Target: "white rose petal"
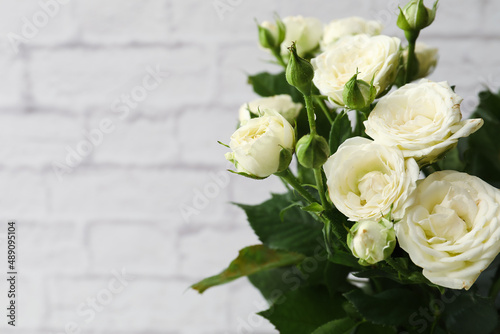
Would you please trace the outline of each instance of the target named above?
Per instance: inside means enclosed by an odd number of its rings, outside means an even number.
[[[447,82],[436,83],[422,78],[421,82],[408,84],[382,98],[364,123],[366,128],[366,133],[377,142],[398,148],[403,151],[404,157],[413,157],[421,165],[432,163],[457,144],[459,138],[465,137],[478,130],[483,124],[483,119],[474,119],[461,121],[460,105],[462,98],[455,94]]]
[[[361,35],[349,36],[342,38],[317,57],[311,60],[315,73],[313,81],[323,95],[327,95],[331,101],[340,106],[344,105],[342,95],[345,84],[359,71],[358,79],[363,80],[369,83],[373,77],[378,96],[381,94],[394,82],[396,76],[401,56],[400,47],[401,42],[398,38],[381,35],[377,36],[370,36],[362,33]]]
[[[239,110],[239,120],[241,125],[242,125],[252,118],[250,113],[261,116],[265,111],[274,110],[281,114],[289,123],[294,124],[295,120],[303,107],[303,105],[299,103],[294,103],[290,95],[282,94],[284,95],[279,95],[258,99],[241,106]]]
[[[281,45],[281,55],[286,58],[290,53],[288,49],[291,45],[295,41],[298,55],[302,57],[307,54],[310,53],[318,48],[323,32],[323,23],[317,18],[298,16],[289,16],[282,20],[286,28],[285,38]],[[266,21],[261,24],[261,26],[269,30],[276,39],[278,36],[278,30],[275,23]]]
[[[454,289],[469,289],[479,276],[488,266],[500,252],[500,191],[478,178],[467,174],[454,171],[435,172],[425,179],[418,182],[418,186],[412,196],[413,204],[406,210],[406,214],[400,222],[395,225],[399,244],[409,254],[412,261],[417,265],[423,268],[423,275],[432,282],[441,286]]]
[[[294,129],[286,119],[277,112],[269,110],[261,117],[251,119],[233,133],[229,146],[232,152],[226,154],[226,159],[234,163],[238,172],[242,172],[254,176],[264,178],[278,171],[280,160],[280,153],[282,149],[288,149],[293,151],[295,140]]]
[[[347,36],[362,34],[366,34],[372,36],[379,35],[383,29],[383,25],[377,21],[368,21],[360,17],[355,16],[331,21],[331,22],[324,27],[323,38],[321,43],[322,49],[326,49],[341,38]]]
[[[282,55],[287,56],[289,55],[288,47],[295,41],[298,55],[302,57],[318,48],[323,32],[323,24],[319,19],[311,17],[294,16],[284,17],[283,22],[286,27],[286,33],[285,38],[281,46],[281,51]]]
[[[419,167],[413,159],[405,159],[400,151],[374,142],[366,138],[357,137],[346,140],[340,147],[337,152],[330,157],[324,166],[330,198],[337,209],[352,221],[357,221],[370,219],[377,220],[391,211],[394,218],[401,218],[407,204],[406,199],[414,188],[419,175]]]

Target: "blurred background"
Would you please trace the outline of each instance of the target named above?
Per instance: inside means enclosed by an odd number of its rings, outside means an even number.
[[[192,283],[223,270],[242,247],[258,243],[241,212],[228,202],[258,203],[283,187],[277,179],[253,181],[226,173],[225,149],[215,141],[227,142],[235,127],[239,106],[257,97],[246,83],[246,75],[266,70],[276,72],[281,68],[267,62],[271,57],[258,48],[255,21],[271,20],[274,12],[283,17],[290,15],[316,16],[325,21],[355,15],[384,22],[384,33],[404,38],[395,25],[398,1],[372,0],[327,1],[269,0],[36,0],[0,1],[0,269],[0,278],[7,274],[6,240],[7,220],[18,221],[18,315],[16,328],[7,325],[6,311],[0,312],[1,333],[138,333],[197,334],[274,333],[272,326],[253,314],[266,308],[265,302],[245,279],[207,291],[202,297],[188,288]],[[449,81],[464,99],[462,110],[469,115],[477,102],[477,93],[485,87],[497,89],[500,83],[500,0],[441,0],[435,23],[421,34],[420,41],[440,48],[440,62],[431,79]],[[0,281],[0,309],[7,309],[7,282],[3,277]]]

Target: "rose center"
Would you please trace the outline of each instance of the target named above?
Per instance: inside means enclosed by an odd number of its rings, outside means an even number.
[[[384,189],[390,181],[387,175],[379,171],[373,171],[366,174],[360,179],[358,184],[359,196],[361,205],[364,205],[371,199],[382,194]]]

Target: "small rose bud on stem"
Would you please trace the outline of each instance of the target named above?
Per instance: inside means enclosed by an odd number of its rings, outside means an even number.
[[[378,221],[368,220],[358,222],[354,225],[352,227],[347,237],[347,244],[355,257],[359,259],[359,263],[366,266],[375,264],[388,258],[392,253],[396,244],[396,236],[395,231],[391,222],[385,218]]]
[[[408,55],[406,69],[405,82],[407,83],[413,80],[418,72],[418,61],[415,54],[415,49],[416,41],[421,30],[429,26],[434,21],[437,9],[438,0],[433,5],[432,9],[425,7],[423,0],[412,0],[401,9],[397,21],[397,26],[405,32],[405,36],[408,41]]]

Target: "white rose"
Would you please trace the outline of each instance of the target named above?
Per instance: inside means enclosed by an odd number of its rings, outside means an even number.
[[[241,125],[242,125],[252,118],[250,113],[260,116],[267,110],[275,110],[285,118],[289,123],[294,124],[295,120],[303,107],[303,105],[299,103],[294,103],[290,95],[283,94],[270,97],[261,98],[248,103],[241,106],[239,110],[239,120]]]
[[[379,221],[369,220],[360,221],[353,225],[347,238],[347,244],[354,256],[359,259],[360,264],[365,265],[371,265],[382,261],[391,255],[396,245],[396,237],[393,225],[389,220],[383,218]]]
[[[264,178],[278,171],[280,163],[280,154],[282,149],[294,150],[295,138],[294,129],[286,119],[278,113],[274,111],[267,111],[264,115],[260,117],[251,119],[232,134],[229,146],[233,152],[226,153],[226,159],[234,163],[237,171],[261,178]]]
[[[437,64],[438,60],[438,49],[427,45],[423,43],[417,42],[415,49],[415,54],[417,58],[419,64],[419,68],[416,77],[416,79],[425,77],[431,74],[434,70]],[[403,54],[404,61],[405,63],[408,55],[408,50],[405,50]]]
[[[302,57],[318,48],[323,32],[323,23],[317,18],[297,16],[291,16],[283,18],[283,22],[286,27],[285,39],[281,45],[281,52],[282,56],[287,57],[289,56],[289,52],[288,48],[295,41],[298,55]],[[262,27],[267,28],[277,39],[278,31],[276,25],[273,23],[266,21],[261,24]]]
[[[400,47],[401,42],[398,38],[381,35],[373,37],[362,33],[361,35],[349,36],[342,38],[336,43],[331,46],[324,52],[311,61],[315,71],[313,82],[323,95],[327,95],[331,101],[340,106],[344,105],[342,95],[345,84],[350,80],[357,70],[359,71],[358,79],[363,80],[369,83],[374,77],[374,85],[377,90],[377,95],[381,94],[394,82],[397,72],[401,56]]]
[[[405,157],[413,157],[421,166],[436,161],[447,151],[455,146],[459,138],[465,137],[478,130],[483,124],[483,119],[474,119],[461,121],[460,105],[462,98],[455,94],[447,82],[436,83],[422,78],[421,82],[408,84],[380,99],[376,106],[364,123],[366,128],[366,133],[377,142],[388,146],[392,146],[401,149]]]
[[[395,225],[400,246],[410,255],[411,260],[417,265],[423,268],[423,275],[433,283],[444,287],[456,289],[469,289],[478,277],[500,252],[500,191],[478,178],[467,174],[454,171],[444,171],[431,174],[425,179],[418,182],[417,188],[412,196],[413,204],[407,210],[403,219]]]
[[[355,137],[347,140],[340,146],[337,152],[330,157],[324,166],[330,198],[337,209],[352,221],[369,220],[367,219],[378,220],[390,212],[392,207],[392,216],[396,219],[401,218],[404,213],[406,199],[414,188],[419,175],[419,167],[413,159],[405,159],[400,151],[377,143],[363,137]]]
[[[331,21],[330,23],[326,25],[323,32],[323,36],[321,44],[322,48],[325,49],[334,43],[339,39],[346,36],[362,34],[366,34],[372,36],[379,35],[383,29],[383,25],[377,21],[368,21],[360,17],[355,16]]]

